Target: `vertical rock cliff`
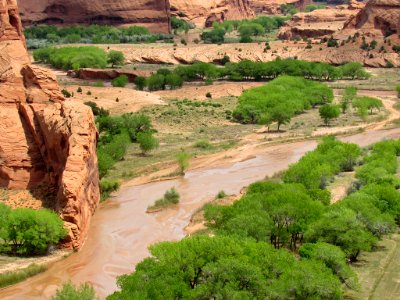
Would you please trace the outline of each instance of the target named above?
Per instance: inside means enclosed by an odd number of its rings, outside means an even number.
[[[93,115],[89,107],[82,104],[64,100],[57,84],[55,76],[35,65],[31,65],[25,44],[16,0],[0,0],[0,187],[12,189],[34,189],[45,185],[49,191],[53,191],[54,199],[50,206],[60,214],[70,234],[65,242],[66,246],[79,248],[84,241],[91,217],[99,203],[99,188],[96,152],[97,134]]]
[[[171,14],[182,17],[200,27],[211,26],[213,22],[217,21],[246,19],[255,17],[254,11],[250,7],[249,0],[170,0],[171,10]]]
[[[62,0],[19,0],[22,19],[24,24],[97,24],[120,25],[140,25],[145,26],[155,32],[162,32],[166,33],[170,31],[169,4],[169,0],[133,0],[135,1],[125,0],[114,1],[106,0],[94,0],[90,1],[82,0],[70,0],[66,1]]]

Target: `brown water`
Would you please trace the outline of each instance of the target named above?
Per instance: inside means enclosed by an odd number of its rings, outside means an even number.
[[[98,295],[102,298],[116,290],[116,277],[133,271],[136,264],[149,254],[147,247],[155,242],[167,240],[178,240],[184,237],[184,227],[189,223],[191,215],[206,202],[222,190],[229,194],[236,194],[244,187],[255,181],[260,180],[279,171],[286,169],[288,165],[295,162],[303,155],[316,147],[317,141],[302,141],[293,143],[271,146],[259,149],[259,153],[253,158],[246,161],[196,170],[188,172],[184,178],[168,181],[151,183],[122,189],[116,197],[100,207],[93,219],[88,239],[81,251],[51,266],[48,271],[9,288],[0,290],[0,299],[48,299],[62,283],[71,280],[75,283],[89,282],[93,284]],[[181,202],[176,209],[170,209],[154,214],[145,214],[146,208],[162,195],[170,187],[175,187],[181,195]],[[393,130],[363,133],[343,138],[342,140],[365,146],[385,138],[400,138],[400,129]]]

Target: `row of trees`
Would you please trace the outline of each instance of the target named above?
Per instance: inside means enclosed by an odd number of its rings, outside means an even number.
[[[119,51],[113,51],[107,52],[95,46],[86,46],[82,47],[43,48],[36,50],[33,53],[34,60],[50,64],[51,65],[56,68],[66,70],[77,70],[81,68],[106,68],[109,64],[113,67],[123,65],[125,61],[123,53]]]
[[[30,255],[45,254],[49,246],[58,244],[59,241],[66,236],[67,232],[64,227],[63,222],[57,214],[51,211],[43,209],[41,210],[35,210],[27,208],[22,208],[12,209],[4,204],[0,203],[0,252],[3,253],[17,255]]]
[[[333,90],[326,85],[298,77],[282,76],[264,86],[255,88],[245,91],[239,99],[239,103],[233,113],[234,120],[243,123],[255,123],[268,125],[275,121],[278,125],[278,131],[282,124],[288,123],[294,115],[302,112],[318,105],[329,103],[333,100]]]
[[[242,198],[230,206],[207,205],[205,209],[207,224],[214,233],[213,237],[202,235],[184,239],[178,242],[163,242],[150,247],[151,257],[138,264],[134,273],[120,277],[117,282],[121,290],[108,297],[108,299],[199,299],[208,298],[303,299],[343,299],[343,286],[359,290],[358,278],[349,266],[348,261],[356,261],[361,251],[369,251],[381,237],[394,231],[400,220],[400,196],[396,188],[398,184],[394,176],[397,169],[397,157],[400,153],[400,141],[386,141],[374,145],[363,159],[359,146],[340,142],[327,136],[317,148],[291,167],[284,173],[282,182],[263,181],[252,184]],[[330,181],[337,172],[351,170],[360,163],[356,173],[361,183],[341,202],[330,205],[330,194],[322,183]],[[298,258],[289,252],[294,251],[299,254]],[[369,174],[369,178],[364,178],[364,174]],[[379,171],[383,164],[384,171]]]
[[[53,44],[67,44],[74,43],[97,44],[140,43],[153,43],[157,41],[173,42],[173,35],[165,34],[156,34],[150,33],[148,29],[140,26],[122,27],[104,26],[100,25],[80,26],[64,26],[60,27],[56,26],[41,25],[28,27],[24,31],[27,42],[28,48],[35,49],[48,46]]]

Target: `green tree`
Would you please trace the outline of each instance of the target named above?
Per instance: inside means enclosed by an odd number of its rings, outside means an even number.
[[[71,283],[72,282],[67,282],[69,283],[64,284],[61,289],[58,289],[56,293],[51,299],[54,300],[94,300],[98,299],[93,288],[90,284],[86,283],[79,285],[81,286],[76,286]]]
[[[188,169],[189,165],[190,156],[187,152],[183,151],[181,151],[177,156],[177,160],[179,167],[180,172],[183,176],[184,175],[186,170]]]
[[[124,87],[128,84],[129,80],[127,76],[126,75],[122,75],[112,80],[112,82],[111,82],[113,87]]]
[[[291,108],[284,105],[279,105],[271,109],[271,120],[275,122],[277,122],[277,130],[280,131],[280,129],[281,125],[289,123],[293,115],[293,112]]]
[[[323,119],[325,124],[328,125],[330,120],[336,118],[338,118],[340,114],[340,109],[337,105],[325,104],[319,108],[319,113],[321,118]]]
[[[115,66],[120,66],[124,64],[125,60],[124,54],[120,51],[111,50],[108,54],[108,63],[110,63],[114,69]]]
[[[154,74],[147,79],[147,84],[148,88],[150,91],[163,90],[165,89],[165,76],[161,74]]]
[[[155,138],[151,132],[139,132],[137,135],[137,140],[139,144],[141,150],[144,155],[153,150],[157,148],[158,148],[159,144],[158,140]]]
[[[134,82],[135,84],[137,89],[141,91],[146,87],[146,78],[142,76],[139,76],[135,78]]]
[[[181,87],[182,87],[183,83],[183,79],[178,75],[174,73],[173,73],[165,76],[165,85],[169,86],[171,90],[172,89],[175,89]]]

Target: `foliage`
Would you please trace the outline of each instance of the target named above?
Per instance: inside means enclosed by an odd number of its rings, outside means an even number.
[[[93,300],[98,299],[93,288],[90,284],[86,283],[82,284],[79,286],[74,286],[71,282],[67,282],[69,283],[64,284],[61,289],[58,289],[56,293],[51,299],[54,300]]]
[[[0,274],[0,288],[3,288],[7,286],[13,285],[20,282],[25,280],[28,278],[45,271],[47,270],[47,265],[42,265],[32,264],[25,268],[20,270],[7,272]]]
[[[110,195],[112,192],[117,191],[120,187],[120,182],[116,180],[110,180],[103,178],[100,181],[100,187],[101,197],[101,201],[103,201],[107,199]]]
[[[36,61],[40,61],[49,64],[58,69],[68,70],[72,69],[76,70],[82,68],[99,68],[104,69],[107,65],[107,55],[105,51],[97,47],[91,46],[86,46],[82,47],[73,47],[51,48],[44,48],[33,51],[33,56]]]
[[[197,141],[194,145],[194,147],[202,149],[208,149],[212,148],[212,146],[208,140],[204,139],[202,140]]]
[[[111,50],[108,54],[108,63],[112,65],[112,67],[116,66],[120,66],[124,64],[125,60],[124,54],[120,51]]]
[[[201,39],[206,43],[212,43],[214,44],[219,43],[223,43],[225,40],[225,36],[226,32],[224,29],[220,28],[215,28],[210,31],[206,31],[201,34]]]
[[[323,9],[327,7],[328,6],[316,4],[309,4],[311,5],[307,5],[304,10],[306,12],[311,12],[318,9]]]
[[[36,49],[46,47],[53,44],[80,43],[87,44],[108,44],[131,43],[153,43],[157,41],[172,42],[173,35],[167,34],[156,34],[150,33],[148,29],[140,26],[122,27],[96,25],[86,26],[61,26],[63,27],[53,26],[41,25],[39,26],[32,26],[25,29],[24,31],[29,49]]]
[[[109,300],[124,299],[288,299],[341,299],[340,282],[324,264],[316,261],[298,261],[290,254],[284,251],[278,251],[264,243],[256,243],[252,241],[227,237],[216,237],[198,236],[184,239],[178,242],[164,242],[150,247],[151,257],[138,264],[135,273],[118,278],[118,284],[121,290],[108,297]]]
[[[177,156],[177,160],[179,167],[180,172],[183,176],[185,172],[187,170],[189,166],[189,162],[190,156],[187,152],[183,151],[181,151]]]
[[[397,97],[400,98],[400,85],[396,85],[396,87]]]
[[[315,151],[308,153],[301,158],[299,162],[290,166],[283,176],[283,180],[288,183],[300,183],[309,189],[324,189],[333,176],[343,171],[351,171],[355,165],[358,157],[360,156],[361,152],[360,148],[356,145],[343,143],[337,140],[333,137],[325,137],[322,142]]]
[[[139,76],[135,78],[134,82],[136,86],[137,89],[143,91],[146,86],[146,78],[142,76]]]
[[[90,101],[86,102],[84,104],[90,107],[92,110],[94,116],[98,116],[102,117],[105,116],[109,116],[109,111],[103,108],[98,106],[97,103]]]
[[[126,75],[122,75],[112,80],[112,82],[111,82],[113,87],[124,87],[128,84],[129,80],[127,76]]]
[[[180,199],[180,195],[176,190],[175,188],[171,188],[170,190],[166,191],[163,197],[163,198],[156,200],[154,204],[153,205],[148,207],[147,212],[152,212],[160,210],[160,209],[168,207],[172,205],[178,204]]]
[[[345,114],[349,106],[355,98],[357,94],[357,88],[352,86],[350,86],[345,88],[344,93],[342,97],[341,104],[342,113]]]
[[[328,125],[330,120],[333,119],[338,118],[340,114],[340,110],[339,106],[330,104],[325,104],[319,108],[319,112],[320,116],[324,121],[325,124]]]
[[[49,246],[53,244],[57,244],[60,240],[66,236],[67,232],[64,228],[63,223],[59,216],[53,212],[48,210],[35,210],[27,208],[19,208],[12,210],[8,209],[1,205],[0,208],[0,212],[3,218],[2,223],[2,228],[0,232],[1,236],[2,244],[0,244],[0,248],[2,252],[15,254],[26,255],[44,254]]]
[[[143,154],[145,154],[159,147],[159,141],[154,137],[152,132],[147,131],[145,132],[139,132],[137,135],[137,140],[141,149]]]
[[[307,80],[297,77],[281,76],[264,86],[255,88],[245,91],[239,99],[239,103],[233,114],[235,120],[242,123],[259,123],[263,117],[269,116],[271,120],[278,123],[278,131],[281,124],[288,123],[293,116],[319,104],[330,103],[333,99],[333,91],[327,86],[320,83]]]
[[[362,96],[364,97],[358,97],[353,100],[353,107],[354,107],[360,110],[369,110],[371,115],[373,113],[374,109],[377,109],[378,110],[383,107],[383,104],[381,100],[374,98],[366,96]]]

